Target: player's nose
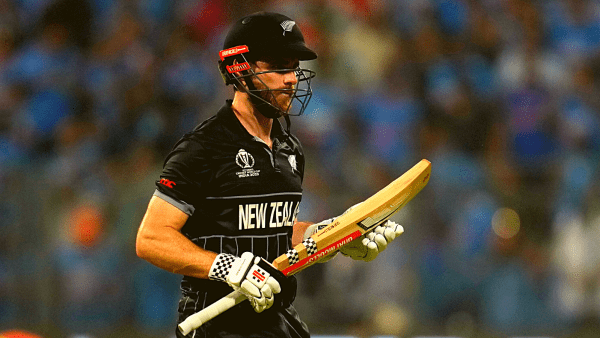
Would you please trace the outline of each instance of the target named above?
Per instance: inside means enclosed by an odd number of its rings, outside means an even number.
[[[297,76],[296,75],[296,71],[290,71],[285,73],[284,74],[284,83],[287,85],[296,85],[298,82]]]

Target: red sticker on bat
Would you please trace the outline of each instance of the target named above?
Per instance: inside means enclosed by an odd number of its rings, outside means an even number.
[[[304,268],[313,264],[318,260],[324,256],[331,253],[336,250],[349,243],[353,240],[361,236],[363,234],[358,230],[347,236],[317,252],[282,270],[283,274],[287,276],[291,274],[297,270]]]

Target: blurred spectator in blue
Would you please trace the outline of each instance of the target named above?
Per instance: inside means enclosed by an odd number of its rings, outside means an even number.
[[[417,78],[408,71],[407,67],[398,66],[394,69],[390,69],[385,81],[376,87],[355,99],[357,114],[361,121],[361,125],[364,129],[362,136],[366,141],[364,145],[365,153],[394,172],[399,172],[417,160],[419,156],[414,152],[417,148],[418,130],[424,118],[423,107],[416,99],[414,93],[409,84]]]
[[[544,23],[548,34],[548,42],[549,46],[559,52],[561,56],[574,63],[580,62],[584,59],[597,54],[600,49],[600,36],[598,32],[600,29],[600,5],[595,1],[591,1],[577,0],[573,1],[557,0],[553,0],[542,3]]]
[[[177,306],[179,298],[178,286],[181,280],[180,276],[163,271],[145,262],[137,264],[137,268],[133,271],[133,282],[134,298],[133,317],[135,321],[135,326],[142,332],[150,336],[162,336],[166,337],[172,334],[172,329],[176,322],[176,313],[171,310]]]

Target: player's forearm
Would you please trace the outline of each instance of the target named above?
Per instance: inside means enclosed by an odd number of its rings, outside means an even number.
[[[200,248],[193,243],[179,232],[173,229],[166,229],[159,234],[143,234],[138,236],[136,247],[138,256],[143,259],[162,269],[175,273],[200,278],[207,279],[210,268],[217,254]]]
[[[295,246],[301,243],[304,239],[304,235],[306,230],[310,225],[314,224],[314,222],[305,222],[296,220],[293,227],[292,242],[292,246]]]
[[[149,203],[147,211],[141,223],[136,240],[136,252],[139,257],[167,271],[199,278],[208,278],[208,272],[217,253],[204,250],[197,246],[182,234],[180,230],[187,221],[188,216],[170,204],[160,198],[154,196]]]

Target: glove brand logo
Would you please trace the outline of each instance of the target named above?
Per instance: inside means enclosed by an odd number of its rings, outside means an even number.
[[[291,32],[295,23],[295,22],[290,20],[286,20],[282,22],[280,24],[284,31],[283,34],[284,37],[286,32]]]
[[[163,178],[162,178],[159,183],[164,185],[169,188],[173,188],[176,184],[176,183],[170,180]]]
[[[236,157],[236,164],[242,168],[243,169],[252,168],[254,165],[254,159],[252,155],[244,150],[245,149],[240,149],[237,154]]]
[[[243,149],[239,149],[239,150],[236,156],[235,161],[238,166],[244,170],[235,173],[239,177],[237,178],[252,177],[259,176],[260,170],[253,169],[255,162],[254,157],[249,153]]]
[[[258,271],[256,270],[252,273],[253,275],[257,280],[261,282],[265,280],[266,277]]]

